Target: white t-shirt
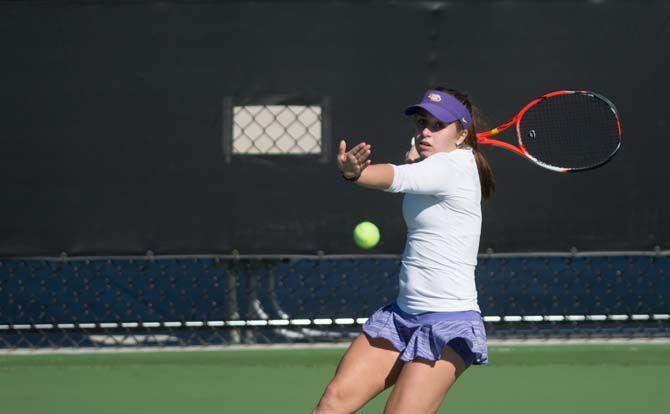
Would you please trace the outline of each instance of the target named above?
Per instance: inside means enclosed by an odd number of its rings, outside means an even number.
[[[403,204],[403,214],[408,232],[399,278],[400,283],[397,304],[403,311],[413,314],[431,311],[457,311],[474,310],[480,312],[475,281],[475,270],[481,230],[481,192],[478,172],[473,152],[469,148],[434,154],[417,163],[397,166],[393,165],[394,175],[392,185],[385,191],[405,193]]]

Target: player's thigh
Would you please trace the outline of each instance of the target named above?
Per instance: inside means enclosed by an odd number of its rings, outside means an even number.
[[[399,359],[400,353],[386,340],[379,338],[371,338],[364,334],[360,334],[352,343],[339,363],[334,377],[326,389],[315,412],[354,412],[379,393],[395,383],[397,377],[402,367],[403,361]]]
[[[394,388],[387,402],[385,413],[389,414],[398,413],[415,413],[420,414],[437,412],[439,407],[451,386],[455,383],[456,379],[465,371],[466,367],[462,358],[451,347],[446,347],[441,359],[433,362],[421,359],[405,363],[398,377]]]

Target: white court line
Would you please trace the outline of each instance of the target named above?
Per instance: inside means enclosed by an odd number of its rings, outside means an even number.
[[[338,343],[281,344],[222,345],[196,346],[179,347],[175,346],[157,347],[113,347],[85,348],[23,349],[0,349],[0,355],[46,355],[81,354],[116,354],[162,352],[235,351],[293,350],[326,349],[345,349],[351,344],[347,341]],[[670,337],[666,338],[637,338],[629,339],[625,338],[599,339],[578,339],[574,338],[566,339],[494,339],[488,340],[488,345],[492,348],[505,346],[540,346],[544,345],[559,346],[586,345],[613,345],[617,346],[634,345],[670,345]]]
[[[128,260],[153,262],[163,260],[184,259],[189,260],[198,259],[213,260],[266,259],[303,259],[312,260],[335,259],[402,259],[400,254],[372,254],[340,255],[299,255],[281,254],[247,255],[241,254],[237,255],[213,254],[187,255],[150,255],[73,256],[21,256],[4,258],[7,260],[19,260],[26,261],[39,260],[51,262],[111,261]],[[616,257],[634,256],[653,257],[670,256],[670,250],[663,250],[659,249],[644,251],[566,251],[498,253],[479,252],[477,257],[481,259],[492,258],[551,258]]]
[[[219,326],[241,327],[246,326],[275,326],[292,325],[297,326],[352,325],[356,324],[363,325],[368,319],[348,317],[346,318],[317,318],[313,319],[305,318],[289,319],[235,320],[191,321],[141,322],[114,322],[88,323],[24,324],[0,324],[0,330],[24,330],[37,329],[41,330],[60,329],[72,329],[119,328],[136,328],[140,327],[151,328],[164,328]],[[544,322],[585,321],[602,321],[653,320],[670,320],[670,314],[633,315],[613,314],[609,315],[599,314],[597,315],[525,315],[483,316],[484,322],[492,323],[509,322]]]

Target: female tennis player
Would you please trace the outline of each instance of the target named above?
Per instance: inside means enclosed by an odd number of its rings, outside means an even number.
[[[472,105],[467,95],[452,89],[437,87],[426,92],[421,102],[406,109],[405,114],[414,116],[415,129],[414,146],[407,154],[407,164],[399,166],[388,164],[370,164],[371,145],[362,142],[346,152],[346,142],[340,142],[337,164],[344,178],[363,187],[404,194],[403,213],[408,233],[399,276],[399,294],[396,301],[377,310],[363,326],[363,333],[354,340],[340,362],[335,374],[313,413],[353,413],[389,386],[394,386],[385,408],[385,413],[433,413],[437,411],[447,392],[461,374],[472,364],[486,364],[488,360],[486,334],[478,305],[474,274],[481,230],[481,200],[489,197],[494,189],[493,175],[485,157],[478,151]]]

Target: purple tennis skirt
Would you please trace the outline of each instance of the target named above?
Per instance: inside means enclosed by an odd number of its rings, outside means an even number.
[[[419,358],[431,361],[440,360],[446,345],[454,349],[463,359],[467,365],[484,365],[488,363],[486,331],[480,313],[475,311],[443,312],[427,312],[414,315],[403,312],[395,302],[377,310],[367,321],[363,327],[363,331],[372,338],[383,338],[389,341],[401,354],[400,358],[404,361],[410,361]]]

